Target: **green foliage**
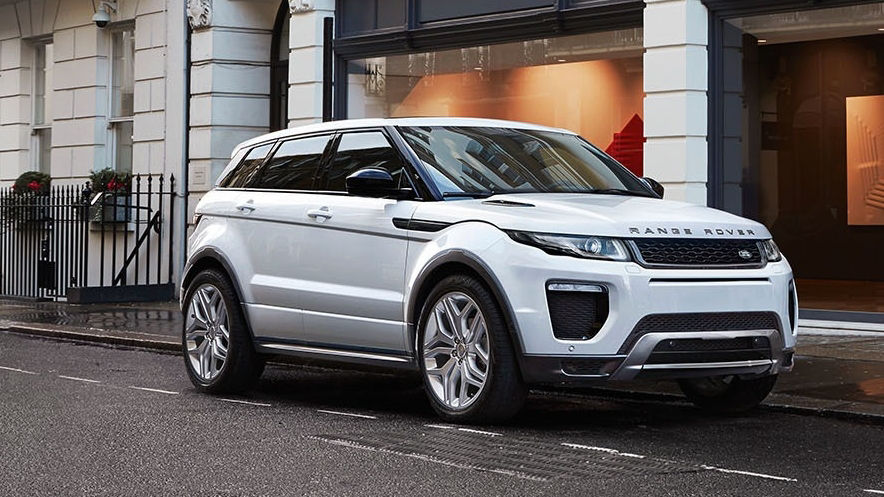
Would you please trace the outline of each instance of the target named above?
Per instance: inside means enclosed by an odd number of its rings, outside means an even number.
[[[105,191],[123,193],[130,193],[132,190],[132,173],[120,173],[111,168],[107,168],[91,173],[90,178],[91,188],[94,195]]]
[[[20,175],[16,180],[12,188],[14,193],[20,195],[29,193],[38,194],[49,194],[51,183],[51,177],[47,174],[36,171],[28,171]]]

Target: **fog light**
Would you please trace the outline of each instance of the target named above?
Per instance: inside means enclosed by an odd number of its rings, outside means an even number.
[[[599,285],[578,283],[549,283],[547,287],[549,291],[576,292],[605,293],[605,288]]]

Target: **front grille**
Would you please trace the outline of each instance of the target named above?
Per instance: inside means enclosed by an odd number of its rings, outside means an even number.
[[[645,363],[651,364],[666,364],[697,363],[764,360],[771,360],[771,345],[768,337],[744,337],[728,339],[679,339],[665,340],[657,344]]]
[[[633,239],[632,244],[638,259],[641,264],[648,267],[694,267],[698,268],[711,267],[757,267],[763,264],[762,255],[756,240],[729,239],[649,239]]]
[[[687,313],[655,314],[646,316],[639,321],[620,350],[620,354],[626,354],[642,336],[648,333],[661,332],[699,332],[771,330],[780,331],[779,321],[775,312],[722,312],[720,313]]]
[[[589,340],[600,330],[608,316],[608,294],[603,292],[562,291],[546,290],[548,308],[555,338],[563,340]]]

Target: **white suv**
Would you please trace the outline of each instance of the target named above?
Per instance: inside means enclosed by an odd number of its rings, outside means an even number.
[[[182,287],[183,345],[187,371],[195,386],[207,392],[242,391],[261,374],[265,357],[275,353],[420,371],[432,406],[444,419],[467,422],[502,420],[520,410],[530,385],[585,385],[602,381],[653,378],[677,379],[690,401],[713,411],[742,411],[756,406],[771,390],[779,372],[791,370],[796,337],[797,299],[790,268],[762,224],[709,208],[661,199],[662,187],[653,180],[639,178],[573,132],[514,122],[457,117],[337,121],[281,131],[239,144],[215,188],[199,201]]]

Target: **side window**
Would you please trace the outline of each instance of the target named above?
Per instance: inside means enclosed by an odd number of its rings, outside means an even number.
[[[261,165],[273,146],[272,143],[252,148],[240,164],[233,169],[220,183],[220,187],[237,188],[243,188],[251,185],[257,174]]]
[[[331,137],[327,136],[317,136],[290,140],[282,143],[263,169],[259,183],[258,188],[292,190],[313,190],[313,182],[320,165],[323,153]]]
[[[360,169],[367,168],[377,168],[386,170],[392,175],[394,179],[401,182],[403,164],[397,152],[381,132],[354,132],[342,135],[333,161],[329,169],[326,190],[330,191],[346,191],[346,177]]]

